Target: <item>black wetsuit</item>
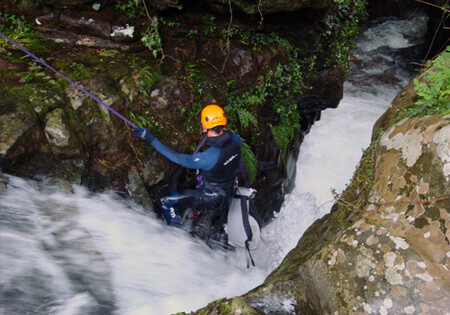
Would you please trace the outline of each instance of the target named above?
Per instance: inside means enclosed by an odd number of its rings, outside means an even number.
[[[209,148],[200,153],[190,155],[177,153],[171,150],[164,145],[156,138],[150,142],[155,149],[170,160],[184,167],[194,169],[199,169],[203,180],[203,186],[198,189],[190,189],[175,191],[161,198],[161,204],[164,216],[169,225],[177,226],[181,226],[181,218],[179,214],[187,208],[192,208],[207,211],[210,217],[220,214],[228,205],[234,194],[236,175],[240,160],[242,143],[240,137],[229,131],[225,131],[222,135],[215,137],[208,137]]]

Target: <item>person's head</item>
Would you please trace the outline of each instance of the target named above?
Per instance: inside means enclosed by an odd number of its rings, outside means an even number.
[[[212,130],[215,134],[219,135],[222,133],[227,121],[223,110],[220,106],[213,104],[207,106],[202,110],[201,117],[201,122],[203,126],[203,130],[207,132]]]

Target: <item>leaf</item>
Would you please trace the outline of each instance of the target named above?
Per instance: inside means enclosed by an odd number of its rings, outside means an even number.
[[[258,127],[258,122],[255,116],[251,114],[251,113],[244,109],[239,108],[237,111],[241,125],[244,127],[248,127],[249,123],[251,123],[256,127]]]
[[[243,141],[242,140],[243,145],[241,149],[242,157],[243,160],[245,165],[245,170],[247,171],[249,184],[252,184],[256,178],[257,170],[257,160],[255,155],[248,144]]]

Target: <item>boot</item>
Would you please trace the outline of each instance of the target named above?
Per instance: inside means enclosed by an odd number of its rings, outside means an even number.
[[[168,225],[176,227],[182,227],[182,222],[181,217],[178,213],[174,207],[165,207],[164,205],[162,206],[164,217]]]

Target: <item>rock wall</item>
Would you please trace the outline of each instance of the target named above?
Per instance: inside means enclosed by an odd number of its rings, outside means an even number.
[[[179,152],[192,152],[201,139],[198,115],[202,106],[213,102],[228,105],[231,87],[236,99],[248,95],[249,102],[256,97],[250,94],[270,84],[272,90],[259,94],[250,106],[258,127],[235,122],[235,129],[256,154],[257,166],[255,186],[258,190],[258,207],[263,214],[269,215],[281,205],[285,193],[292,188],[295,175],[295,162],[302,137],[325,107],[336,107],[341,98],[345,71],[343,66],[327,59],[334,54],[331,45],[336,38],[327,36],[325,18],[331,19],[341,8],[328,1],[261,1],[258,8],[254,2],[232,1],[233,12],[232,21],[234,35],[228,40],[224,37],[231,19],[230,10],[222,11],[218,8],[229,4],[225,1],[208,1],[201,5],[186,1],[181,11],[174,7],[174,1],[145,1],[153,21],[161,21],[158,31],[163,45],[157,59],[141,42],[142,33],[152,26],[141,5],[121,12],[116,1],[93,2],[89,1],[2,1],[2,12],[18,15],[24,14],[38,35],[53,41],[45,51],[34,51],[34,46],[27,46],[54,67],[126,117],[150,127],[161,140]],[[132,197],[151,208],[151,203],[164,189],[192,186],[193,174],[179,169],[142,143],[131,138],[128,128],[122,121],[40,64],[7,45],[7,52],[0,57],[2,80],[0,106],[0,122],[2,126],[0,142],[0,157],[3,171],[19,176],[36,177],[44,176],[63,177],[74,183],[86,185],[93,190],[113,189]],[[284,149],[275,142],[271,128],[280,124],[280,114],[273,103],[277,97],[282,104],[295,104],[301,117],[300,126],[292,129],[289,142]],[[282,43],[287,43],[302,53],[295,60],[302,60],[304,68],[285,68],[281,77],[271,79],[262,84],[260,79],[289,66],[290,53]],[[289,81],[304,75],[298,83],[304,85],[303,91],[290,93]],[[280,37],[270,37],[275,30]],[[234,121],[239,119],[235,112]],[[284,23],[278,23],[281,16]]]
[[[447,314],[450,307],[449,239],[450,205],[450,115],[444,116],[435,115],[397,120],[399,111],[411,107],[417,95],[411,82],[394,100],[392,105],[376,124],[374,130],[371,168],[362,171],[373,171],[373,184],[367,194],[356,198],[366,198],[364,207],[356,211],[350,207],[352,200],[335,204],[330,214],[315,222],[304,234],[295,248],[289,253],[281,264],[265,281],[261,286],[238,298],[213,302],[205,310],[216,310],[226,304],[234,311],[248,309],[245,314]],[[359,181],[356,174],[352,182]]]

